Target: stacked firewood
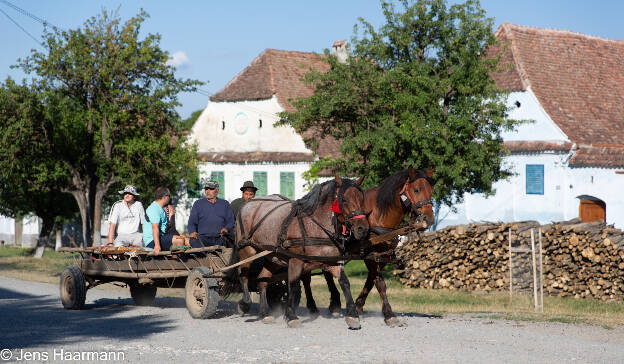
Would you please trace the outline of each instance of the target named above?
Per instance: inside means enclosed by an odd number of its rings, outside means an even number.
[[[531,259],[531,229],[534,229],[536,251],[539,258],[538,229],[542,230],[543,262],[543,284],[544,294],[579,297],[590,297],[603,300],[624,300],[624,235],[621,230],[606,225],[602,221],[581,224],[578,218],[573,220],[542,225],[534,221],[475,224],[453,226],[437,231],[411,236],[405,244],[397,249],[398,268],[395,272],[403,284],[411,287],[457,289],[473,291],[509,291],[509,233],[511,229],[512,251],[512,261],[526,261],[522,269],[512,268],[514,288],[533,284]],[[524,253],[513,252],[524,249]]]

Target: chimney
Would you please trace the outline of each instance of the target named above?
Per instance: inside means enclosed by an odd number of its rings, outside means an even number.
[[[338,40],[333,43],[332,50],[332,56],[333,54],[336,58],[337,56],[338,61],[345,64],[348,57],[347,42],[346,40]]]

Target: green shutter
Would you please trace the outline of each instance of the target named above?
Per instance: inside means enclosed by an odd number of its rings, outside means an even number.
[[[222,171],[213,171],[211,174],[211,180],[216,181],[218,182],[219,186],[219,192],[218,197],[222,199],[224,199],[225,185],[224,176],[224,172]]]
[[[259,188],[256,192],[256,197],[265,196],[267,195],[267,172],[253,172],[253,182],[256,188]]]
[[[188,198],[195,199],[200,197],[201,195],[201,182],[200,175],[198,172],[197,180],[195,181],[189,181],[189,183],[187,183],[187,194]]]
[[[290,199],[294,199],[294,172],[280,172],[280,194]]]

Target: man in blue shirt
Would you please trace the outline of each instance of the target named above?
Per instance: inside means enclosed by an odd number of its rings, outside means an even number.
[[[172,234],[166,234],[168,221],[164,206],[168,205],[171,199],[171,195],[169,189],[165,187],[158,187],[155,192],[155,199],[145,212],[145,217],[143,220],[143,237],[144,245],[148,248],[152,248],[155,255],[162,251],[170,250],[172,243]]]
[[[191,245],[194,246],[199,242],[202,246],[222,245],[226,245],[222,235],[233,233],[234,221],[234,216],[230,204],[225,200],[217,198],[219,191],[219,184],[215,181],[209,181],[204,184],[205,198],[200,199],[195,202],[192,207],[188,222],[188,229],[191,239]]]

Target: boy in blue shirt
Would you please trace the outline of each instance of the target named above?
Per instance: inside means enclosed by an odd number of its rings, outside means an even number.
[[[143,237],[144,245],[148,248],[152,248],[155,255],[162,251],[170,250],[172,243],[172,239],[173,235],[169,234],[164,235],[167,230],[168,221],[164,206],[168,205],[171,199],[171,195],[169,189],[165,187],[158,187],[155,192],[155,199],[145,212],[145,217],[143,220]]]

